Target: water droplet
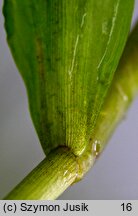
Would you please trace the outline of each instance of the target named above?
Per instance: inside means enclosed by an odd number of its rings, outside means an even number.
[[[128,97],[125,93],[124,90],[120,84],[116,84],[116,87],[119,93],[123,99],[124,101],[128,101]]]
[[[96,140],[95,141],[92,145],[92,153],[97,157],[99,154],[101,150],[101,145],[100,141]]]
[[[123,98],[124,101],[128,101],[128,96],[126,95],[124,95]]]

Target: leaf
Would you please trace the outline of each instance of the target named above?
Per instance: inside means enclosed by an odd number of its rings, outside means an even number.
[[[31,115],[42,146],[46,153],[59,146],[63,145],[71,148],[75,155],[81,155],[89,144],[91,136],[108,89],[112,80],[113,75],[125,44],[129,29],[134,1],[126,0],[75,0],[71,1],[67,0],[39,0],[35,1],[27,0],[22,1],[16,0],[4,0],[4,6],[5,26],[7,33],[7,39],[15,61],[24,80],[27,90]]]
[[[138,94],[138,22],[137,22],[128,39],[126,44],[114,77],[111,85],[105,100],[96,124],[94,134],[92,138],[92,142],[94,143],[97,141],[101,144],[101,148],[99,153],[101,153],[107,144],[107,143],[113,132],[122,119],[126,116],[126,113],[132,102]]]
[[[25,199],[32,200],[43,199],[48,200],[57,198],[64,190],[72,184],[80,180],[86,173],[94,163],[97,156],[101,153],[113,131],[126,112],[127,109],[138,92],[138,65],[137,61],[138,57],[138,22],[128,39],[122,56],[118,67],[111,85],[110,90],[107,95],[103,106],[99,116],[97,120],[97,126],[95,127],[95,131],[92,142],[94,146],[92,149],[88,147],[86,151],[81,156],[77,157],[67,148],[59,148],[53,151],[32,171],[3,199],[9,200],[18,199],[22,200]],[[95,145],[100,138],[101,148],[97,148]]]

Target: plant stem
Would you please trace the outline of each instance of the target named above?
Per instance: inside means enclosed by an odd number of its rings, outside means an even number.
[[[59,148],[49,154],[47,158],[46,158],[28,175],[20,184],[16,186],[14,190],[9,193],[4,199],[13,200],[13,199],[18,200],[22,200],[26,199],[30,200],[37,199],[43,200],[45,199],[50,200],[55,199],[69,186],[73,183],[76,178],[78,166],[76,160],[75,156],[66,148]]]
[[[90,168],[94,163],[96,157],[90,152],[89,147],[81,157],[77,157],[71,152],[69,148],[65,147],[59,147],[53,151],[49,154],[47,156],[33,171],[22,180],[22,182],[17,185],[4,199],[9,200],[54,200],[60,195],[72,184],[81,180],[84,175]]]

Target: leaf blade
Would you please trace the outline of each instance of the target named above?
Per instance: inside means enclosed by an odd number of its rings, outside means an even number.
[[[71,4],[70,1],[57,0],[49,1],[39,0],[38,2],[25,0],[21,2],[19,1],[5,0],[4,6],[5,24],[8,37],[8,42],[12,52],[13,56],[27,87],[31,115],[41,143],[43,148],[46,153],[60,145],[66,145],[71,148],[76,155],[80,155],[89,143],[90,138],[106,94],[109,87],[115,70],[125,43],[129,29],[133,5],[133,1],[119,1],[111,0],[101,1],[94,0],[86,1],[74,0]]]

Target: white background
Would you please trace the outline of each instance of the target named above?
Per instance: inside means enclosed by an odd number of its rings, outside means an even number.
[[[3,18],[0,10],[0,199],[4,196],[32,170],[44,157],[43,152],[41,148],[30,118],[27,101],[25,88],[21,78],[16,68],[10,53],[6,42],[6,38],[3,26]],[[59,199],[134,199],[138,199],[138,167],[137,169],[138,161],[138,97],[133,103],[126,116],[125,120],[120,124],[109,143],[106,149],[94,166],[83,180],[77,184],[69,188]],[[138,1],[136,1],[135,14],[133,20],[133,24],[136,19],[138,12]],[[3,1],[0,1],[0,9],[1,11]]]

